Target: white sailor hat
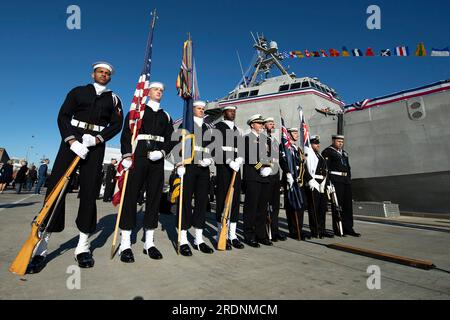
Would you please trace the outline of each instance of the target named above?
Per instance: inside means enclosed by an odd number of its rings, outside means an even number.
[[[290,128],[288,128],[287,131],[290,132],[298,132],[298,128],[294,127]]]
[[[264,123],[264,119],[260,114],[256,114],[254,115],[253,115],[248,119],[247,124],[250,125],[253,123]]]
[[[199,106],[206,107],[206,103],[205,101],[197,100],[198,101],[194,101],[193,104],[194,108],[196,106]]]
[[[268,117],[264,119],[264,122],[267,122],[265,123],[270,122],[274,122],[275,121],[273,117]]]
[[[342,135],[334,134],[333,136],[332,134],[332,139],[344,139],[344,135]]]
[[[114,68],[110,63],[103,61],[98,61],[92,64],[93,70],[95,70],[97,68],[101,67],[109,70],[111,74],[114,74],[115,72]]]
[[[163,90],[164,90],[164,84],[160,82],[151,82],[149,85],[149,89],[152,88],[159,88]]]
[[[320,136],[318,135],[313,135],[312,137],[311,135],[310,142],[312,144],[320,144]]]
[[[222,111],[229,110],[237,110],[237,107],[235,106],[227,106],[223,108]]]

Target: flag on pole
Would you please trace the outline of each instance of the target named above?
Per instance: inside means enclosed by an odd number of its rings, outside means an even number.
[[[445,47],[447,48],[439,49],[433,48],[432,47],[431,56],[444,57],[449,57],[450,55],[449,47]]]
[[[321,56],[324,57],[328,57],[328,55],[324,49],[319,50],[321,51]]]
[[[300,141],[302,145],[306,160],[306,164],[310,175],[314,176],[318,162],[318,158],[311,146],[310,142],[309,131],[308,125],[306,123],[302,107],[300,106],[298,107],[300,122]]]
[[[348,57],[350,56],[349,52],[345,46],[343,46],[342,49],[342,56],[344,57]]]
[[[184,101],[182,122],[180,128],[185,130],[186,139],[184,147],[185,149],[185,154],[190,156],[187,158],[181,160],[185,162],[187,159],[191,159],[193,155],[192,142],[190,139],[190,135],[194,133],[193,108],[193,102],[199,98],[195,67],[193,56],[193,46],[190,38],[184,42],[182,60],[180,71],[176,83],[178,94]]]
[[[129,111],[129,123],[124,125],[129,125],[131,132],[134,132],[135,125],[137,133],[141,127],[144,113],[148,96],[151,71],[152,51],[153,33],[156,19],[156,15],[154,11],[147,39],[143,68],[139,77]],[[119,162],[116,175],[116,184],[112,202],[114,206],[117,206],[120,202],[123,187],[125,170],[122,164],[123,160]],[[131,141],[133,157],[134,159],[134,154],[136,143],[135,139]]]
[[[409,56],[409,50],[407,46],[397,46],[395,52],[396,52],[396,56]]]
[[[366,51],[365,55],[368,56],[375,56],[375,55],[371,47],[369,47]]]
[[[352,52],[353,56],[363,56],[363,54],[361,50],[359,49],[353,49]]]
[[[297,183],[300,173],[295,163],[293,142],[288,132],[284,122],[284,120],[281,116],[281,152],[282,156],[286,161],[290,172],[295,182],[292,187],[287,189],[288,200],[290,204],[294,210],[300,210],[306,208],[306,197],[302,192],[298,183]]]
[[[381,56],[391,56],[391,50],[389,49],[382,49],[380,55]]]
[[[332,57],[339,57],[339,55],[340,55],[338,50],[331,48],[329,50],[331,58]]]
[[[418,56],[426,56],[426,51],[424,45],[424,43],[422,42],[418,44],[416,50],[415,55]]]

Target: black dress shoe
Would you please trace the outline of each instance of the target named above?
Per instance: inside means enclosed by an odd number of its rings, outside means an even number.
[[[289,237],[293,239],[298,240],[298,235],[295,233],[289,233]]]
[[[322,234],[324,235],[322,236],[329,238],[334,238],[334,234],[327,232],[326,232]]]
[[[152,259],[158,260],[163,258],[163,257],[159,250],[154,246],[148,249],[144,249],[143,252],[144,254],[149,256]]]
[[[196,246],[196,249],[204,253],[209,254],[211,254],[215,251],[205,243],[203,242]],[[180,253],[181,251],[181,246],[180,248]]]
[[[266,239],[258,240],[259,243],[267,246],[271,246],[273,245],[272,241],[270,241],[267,237]]]
[[[227,239],[226,244],[226,250],[232,250],[232,245],[231,241]]]
[[[260,246],[258,242],[252,239],[247,239],[246,238],[245,243],[248,245],[255,248],[259,248]]]
[[[38,273],[46,266],[45,257],[41,255],[37,255],[33,257],[28,267],[27,272],[27,273],[32,274]]]
[[[311,234],[306,232],[302,232],[301,235],[302,240],[309,239],[311,239]]]
[[[237,239],[233,239],[231,242],[231,243],[233,247],[239,249],[243,249],[245,247],[240,240],[236,238]]]
[[[350,230],[348,231],[344,231],[344,235],[348,235],[356,237],[360,237],[361,235],[361,234],[354,231],[354,230]]]
[[[92,268],[94,265],[94,260],[92,254],[89,252],[85,252],[78,254],[76,257],[76,261],[77,261],[80,268]]]
[[[181,255],[186,256],[192,256],[192,252],[188,244],[185,244],[181,245],[179,250]]]
[[[125,263],[131,263],[135,262],[133,253],[131,249],[132,248],[128,248],[121,252],[120,256],[120,260]]]

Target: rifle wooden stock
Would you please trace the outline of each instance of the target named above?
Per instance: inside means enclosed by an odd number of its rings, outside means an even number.
[[[222,226],[218,241],[217,249],[222,251],[226,249],[226,243],[228,230],[227,219],[228,221],[229,212],[231,211],[231,207],[234,193],[234,185],[237,172],[235,171],[234,170],[228,191],[226,197],[225,204],[225,208],[222,219]]]
[[[39,235],[39,230],[42,224],[48,215],[49,211],[67,184],[80,159],[81,158],[77,156],[72,162],[70,166],[46,199],[43,207],[32,223],[32,227],[30,235],[23,245],[18,254],[10,266],[9,271],[18,275],[23,275],[25,274],[34,249],[40,240]]]

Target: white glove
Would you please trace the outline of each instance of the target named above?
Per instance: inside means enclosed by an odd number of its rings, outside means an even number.
[[[124,168],[124,170],[128,170],[132,165],[132,160],[130,159],[123,159],[122,161],[122,165]]]
[[[87,147],[95,146],[96,144],[96,138],[93,136],[89,134],[84,134],[82,137],[82,143]]]
[[[85,159],[89,151],[87,147],[78,141],[76,141],[71,144],[70,149],[82,159]]]
[[[325,191],[326,184],[326,180],[325,178],[321,184],[320,183],[320,187],[319,191],[320,193],[324,193]]]
[[[186,171],[185,167],[183,166],[181,166],[177,168],[177,173],[180,177],[184,176],[184,175]]]
[[[155,161],[160,160],[164,156],[162,152],[158,150],[159,151],[153,151],[149,152],[148,157],[151,161]]]
[[[270,175],[272,172],[272,168],[270,167],[265,167],[260,170],[260,174],[262,177],[266,177]]]
[[[294,183],[294,179],[291,173],[287,173],[286,176],[287,181],[289,188],[293,188],[292,187]]]
[[[309,186],[312,191],[315,189],[320,192],[320,186],[318,182],[314,179],[311,179],[308,183]]]
[[[207,167],[211,165],[212,163],[212,159],[208,158],[204,159],[199,161],[200,166],[205,167]]]
[[[244,163],[244,159],[241,157],[239,157],[234,160],[237,164],[238,163],[239,166],[243,164]]]
[[[230,168],[237,172],[239,171],[240,167],[240,165],[236,162],[235,161],[231,161],[229,164]]]

